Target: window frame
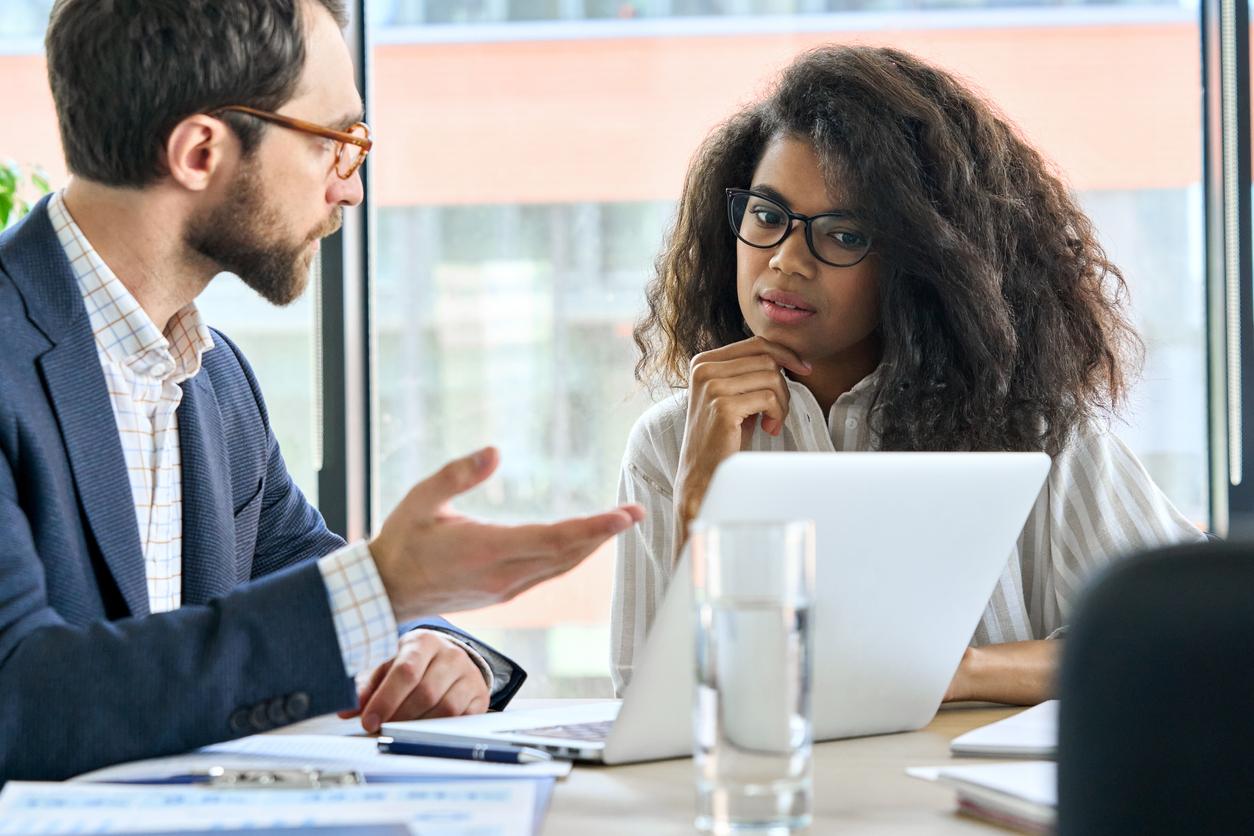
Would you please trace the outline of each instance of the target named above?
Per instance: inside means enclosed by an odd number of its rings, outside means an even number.
[[[367,537],[371,515],[370,288],[372,254],[368,234],[373,214],[369,164],[357,170],[363,185],[363,202],[357,210],[345,212],[341,229],[323,241],[320,251],[319,311],[316,341],[320,411],[321,462],[318,472],[319,508],[329,528],[349,541]],[[369,67],[370,49],[365,0],[353,0],[349,5],[350,23],[345,33],[365,111],[363,119],[369,123],[371,106]]]
[[[1223,537],[1241,536],[1254,530],[1254,479],[1247,478],[1246,451],[1254,449],[1254,424],[1245,418],[1254,414],[1254,291],[1251,266],[1251,209],[1249,11],[1248,0],[1205,0],[1199,6],[1202,60],[1203,107],[1202,112],[1207,347],[1211,530]]]

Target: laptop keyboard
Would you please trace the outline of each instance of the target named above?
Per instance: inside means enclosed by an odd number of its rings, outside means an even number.
[[[613,724],[612,720],[522,729],[515,729],[500,733],[516,734],[594,742],[604,742],[608,737]]]

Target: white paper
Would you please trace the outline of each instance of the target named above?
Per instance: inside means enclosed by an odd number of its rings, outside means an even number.
[[[273,735],[294,734],[307,734],[349,736],[366,736],[359,717],[342,719],[333,713],[329,713],[270,730],[267,734]]]
[[[199,786],[125,786],[80,784],[9,782],[0,795],[0,834],[112,833],[145,831],[404,823],[425,836],[529,836],[533,831],[533,814],[540,785],[551,782],[528,780],[446,781],[417,784],[392,784],[324,790],[260,789],[215,790]]]
[[[912,767],[905,770],[913,777],[933,781],[938,780],[955,788],[960,801],[978,815],[988,817],[1002,824],[1034,832],[1047,832],[1056,821],[1057,781],[1056,764],[1051,761],[1019,761],[1015,762],[958,766]]]
[[[950,751],[957,755],[969,755],[1005,757],[1051,758],[1055,756],[1057,744],[1057,730],[1058,700],[1051,700],[1027,709],[1007,718],[971,731],[956,738],[951,742]]]
[[[213,745],[191,753],[112,766],[76,777],[74,781],[152,780],[215,767],[261,769],[309,765],[331,769],[356,769],[368,775],[401,775],[439,777],[564,777],[572,770],[570,761],[557,760],[516,765],[447,758],[433,758],[379,753],[375,738],[325,735],[264,734]]]
[[[970,786],[977,787],[1027,802],[1034,805],[1051,808],[1057,806],[1057,779],[1056,764],[1051,761],[1019,761],[1021,762],[940,767],[938,779],[961,787]]]

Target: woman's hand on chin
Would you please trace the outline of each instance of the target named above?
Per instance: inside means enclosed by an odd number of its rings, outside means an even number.
[[[810,372],[810,366],[789,348],[757,336],[696,355],[690,363],[689,392],[685,432],[676,481],[675,501],[678,538],[676,553],[680,551],[686,538],[689,524],[695,517],[716,467],[728,456],[747,448],[760,416],[763,431],[775,435],[781,434],[789,407],[789,392],[784,369],[803,376]]]

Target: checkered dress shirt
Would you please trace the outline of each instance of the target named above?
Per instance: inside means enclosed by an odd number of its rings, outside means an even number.
[[[181,604],[182,558],[182,485],[177,411],[183,393],[179,384],[200,372],[202,354],[215,344],[193,303],[177,312],[162,333],[132,295],[97,254],[67,210],[61,193],[56,193],[48,204],[49,217],[74,271],[87,308],[125,456],[147,576],[150,610],[155,613],[177,609]],[[320,559],[319,564],[327,587],[336,631],[346,671],[350,675],[369,670],[394,656],[398,645],[396,621],[367,544],[359,541]],[[473,651],[470,657],[485,671],[488,665]]]

